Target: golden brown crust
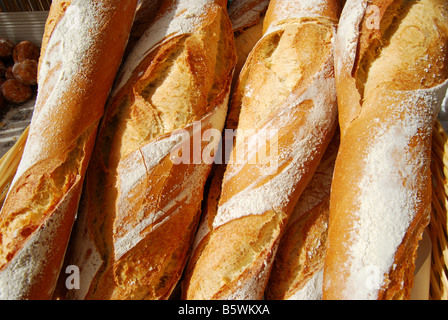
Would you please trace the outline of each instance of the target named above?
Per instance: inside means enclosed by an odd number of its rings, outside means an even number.
[[[232,88],[235,88],[240,72],[244,65],[249,54],[252,50],[256,43],[263,36],[263,24],[264,18],[269,2],[268,0],[238,0],[232,2],[229,8],[229,16],[232,23],[235,36],[235,45],[237,49],[237,53],[238,59],[233,79]],[[235,130],[239,113],[239,110],[231,109],[228,114],[227,125],[231,125]]]
[[[136,11],[135,16],[130,35],[130,38],[127,45],[124,57],[126,58],[127,55],[132,49],[135,44],[141,37],[148,28],[151,23],[153,22],[158,11],[161,3],[161,1],[157,0],[140,0],[138,4]]]
[[[236,0],[231,2],[228,10],[229,12],[229,17],[232,23],[234,31],[237,35],[240,33],[244,33],[246,29],[250,28],[257,24],[261,19],[264,15],[266,11],[269,4],[269,0]]]
[[[413,267],[417,245],[423,231],[429,220],[429,212],[431,203],[430,158],[431,133],[443,97],[441,93],[448,77],[448,60],[446,54],[448,47],[447,2],[435,0],[419,1],[347,1],[340,22],[335,58],[341,131],[341,145],[335,169],[330,202],[330,225],[324,277],[324,299],[409,299],[413,276]]]
[[[53,31],[59,21],[64,15],[66,8],[71,4],[71,0],[65,1],[55,1],[55,3],[51,5],[44,29],[44,33],[42,38],[40,58],[39,59],[39,69],[41,64],[44,57],[47,45]]]
[[[114,1],[98,2],[95,7],[89,2],[78,1],[74,5],[66,1],[53,1],[45,32],[40,65],[39,92],[24,154],[0,215],[0,266],[1,296],[8,299],[50,299],[60,269],[77,208],[83,180],[95,139],[96,128],[104,110],[104,106],[122,57],[134,15],[136,1]],[[77,31],[78,38],[73,36],[73,18],[80,22]],[[65,43],[66,38],[61,38],[62,33],[71,39]],[[101,24],[101,32],[97,32],[97,24]],[[24,259],[31,268],[23,266]]]
[[[189,299],[261,299],[280,237],[288,218],[304,187],[308,182],[333,134],[336,122],[334,79],[332,73],[332,40],[334,33],[334,23],[324,18],[304,19],[289,16],[277,15],[281,21],[272,21],[272,27],[255,46],[241,72],[231,106],[241,108],[235,145],[225,173],[217,214],[213,220],[211,233],[196,260],[191,260],[191,266],[185,280],[183,297]],[[278,147],[278,154],[265,154],[267,162],[254,162],[257,156],[261,161],[263,147],[245,149],[257,135],[251,135],[250,130],[261,130],[269,128],[278,129],[278,137],[268,139],[272,150]],[[312,128],[318,128],[319,133],[310,134],[308,120],[316,109],[323,111],[314,118]],[[299,136],[309,143],[303,153],[300,146],[295,145]],[[309,66],[306,55],[312,51],[319,60]],[[323,100],[319,101],[313,93],[316,86],[320,87]],[[278,169],[272,175],[268,175],[269,164]],[[237,158],[241,150],[250,150],[241,158]],[[285,159],[277,167],[273,164],[279,159]],[[312,137],[318,137],[319,142],[306,140]]]
[[[335,22],[335,24],[338,20],[341,9],[340,0],[333,1],[321,0],[307,0],[286,2],[281,0],[270,0],[269,6],[264,22],[264,33],[275,21],[280,21],[286,18],[297,17],[317,17],[326,18]]]
[[[80,289],[67,292],[68,297],[74,299],[168,299],[177,284],[187,259],[199,218],[204,185],[212,164],[196,159],[194,140],[199,131],[201,135],[208,129],[223,130],[232,73],[236,60],[232,30],[223,1],[204,0],[194,2],[181,0],[162,2],[156,19],[129,54],[122,67],[116,86],[112,92],[86,178],[79,220],[67,264],[80,265],[83,282]],[[191,152],[185,162],[176,164],[174,155],[180,155],[179,146],[188,147]],[[200,157],[207,143],[201,140]]]
[[[306,213],[302,218],[295,221],[286,231],[281,241],[279,246],[265,293],[266,299],[271,300],[302,299],[312,300],[317,300],[322,291],[317,285],[311,292],[295,295],[302,290],[306,290],[307,283],[313,281],[313,278],[323,269],[326,245],[326,239],[329,211],[329,197]]]
[[[318,167],[306,189],[302,194],[289,220],[278,249],[265,293],[265,299],[283,300],[287,299],[296,300],[318,300],[322,298],[322,275],[325,256],[329,211],[329,201],[334,165],[339,146],[339,134],[337,131],[326,150]]]

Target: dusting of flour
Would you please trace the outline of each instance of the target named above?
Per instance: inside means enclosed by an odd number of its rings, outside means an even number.
[[[327,78],[328,72],[333,65],[331,59],[316,76],[309,88],[299,97],[294,97],[294,101],[286,106],[279,115],[266,123],[255,135],[263,134],[265,128],[281,128],[290,123],[294,108],[304,101],[309,100],[314,101],[313,106],[307,114],[305,124],[300,128],[296,129],[294,141],[290,147],[283,150],[278,150],[278,168],[283,168],[272,175],[268,183],[258,186],[260,180],[265,178],[261,176],[245,189],[236,194],[218,207],[217,214],[213,222],[213,229],[235,219],[254,214],[262,214],[270,210],[281,208],[287,203],[298,181],[300,181],[306,172],[304,165],[315,154],[309,150],[314,150],[316,145],[321,145],[323,137],[319,130],[325,130],[332,127],[336,118],[336,107],[335,86],[333,78]],[[229,162],[224,179],[226,180],[237,175],[240,170],[244,167],[251,158],[246,155],[241,163]],[[280,129],[278,138],[281,138],[282,130]],[[265,133],[264,137],[269,136]]]
[[[163,41],[167,41],[179,35],[192,33],[200,26],[205,17],[205,12],[209,11],[209,6],[214,5],[214,1],[208,0],[203,0],[187,1],[174,1],[170,8],[160,16],[154,22],[141,37],[126,60],[121,69],[117,78],[119,80],[111,95],[115,95],[129,79],[136,68],[148,54],[157,48]]]
[[[432,89],[411,91],[407,93],[407,98],[399,100],[400,95],[393,92],[387,93],[383,99],[394,100],[393,110],[399,114],[406,114],[400,120],[396,120],[381,127],[375,132],[376,142],[369,148],[364,167],[365,174],[358,187],[361,193],[358,199],[359,210],[356,214],[358,218],[351,232],[350,260],[346,262],[350,265],[350,272],[344,292],[350,292],[349,296],[358,299],[376,299],[379,289],[383,286],[384,274],[388,274],[394,263],[395,254],[415,216],[415,209],[419,204],[421,198],[415,185],[419,168],[430,165],[424,162],[426,149],[422,148],[410,150],[409,144],[412,139],[419,135],[431,135],[432,121],[436,116],[438,112],[448,85],[448,81]],[[436,106],[430,112],[426,118],[415,114],[409,106],[423,103],[429,106]]]
[[[347,0],[340,17],[338,28],[337,38],[335,48],[335,56],[337,57],[335,63],[335,71],[337,77],[341,72],[343,67],[352,68],[355,60],[358,46],[358,41],[360,25],[367,8],[367,0]],[[349,74],[352,70],[345,70]]]

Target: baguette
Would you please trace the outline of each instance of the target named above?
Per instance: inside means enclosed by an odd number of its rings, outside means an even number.
[[[320,161],[322,154],[332,137],[337,123],[336,95],[333,70],[333,42],[337,20],[338,9],[335,1],[271,1],[264,21],[263,36],[251,52],[240,74],[230,108],[240,109],[235,145],[231,153],[224,177],[217,211],[200,252],[190,260],[183,285],[183,299],[258,299],[262,298],[280,236],[297,201]],[[314,57],[314,64],[309,64],[310,57]]]
[[[323,269],[325,258],[329,211],[329,203],[332,179],[335,161],[338,152],[339,142],[339,135],[337,131],[327,148],[309,184],[302,194],[290,218],[276,254],[273,266],[265,293],[265,298],[269,300],[322,300],[322,289]]]
[[[348,0],[341,15],[335,51],[335,67],[339,107],[339,122],[341,130],[341,143],[335,166],[330,202],[330,218],[324,274],[323,299],[408,299],[412,289],[416,251],[423,232],[429,221],[431,206],[431,175],[430,170],[432,131],[448,84],[448,3],[444,0],[399,1],[385,0],[366,1]]]
[[[201,141],[195,146],[196,135],[201,139],[207,129],[213,129],[220,134],[210,144],[217,145],[224,125],[232,76],[236,58],[232,28],[227,12],[225,0],[202,0],[198,1],[177,0],[161,2],[156,18],[130,52],[117,77],[98,136],[97,142],[87,174],[77,222],[66,265],[80,266],[80,289],[66,289],[65,297],[69,299],[169,299],[183,271],[200,217],[200,207],[205,185],[212,163],[194,158],[211,145]],[[192,152],[186,152],[191,145]]]
[[[103,114],[105,103],[120,64],[134,16],[136,1],[96,1],[75,0],[71,1],[53,1],[46,24],[43,38],[38,77],[39,89],[23,155],[0,213],[0,299],[47,299],[51,298],[64,257],[77,208],[86,169],[94,143],[98,124]]]

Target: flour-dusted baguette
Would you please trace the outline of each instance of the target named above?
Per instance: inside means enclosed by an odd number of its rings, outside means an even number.
[[[137,1],[98,1],[74,0],[70,1],[53,1],[44,33],[38,76],[39,89],[28,137],[21,161],[0,214],[0,299],[49,299],[52,295],[63,260],[77,208],[86,169],[94,143],[99,121],[104,111],[104,107],[128,40]]]
[[[289,220],[284,234],[280,242],[275,258],[264,297],[269,300],[322,300],[322,289],[323,269],[325,257],[329,215],[329,202],[332,179],[335,161],[338,152],[339,142],[339,133],[337,132],[327,148],[309,184],[302,194]]]
[[[432,131],[448,84],[448,2],[444,0],[414,0],[404,1],[381,0],[371,1],[347,0],[339,24],[335,56],[335,61],[341,132],[341,144],[335,167],[330,203],[330,219],[324,275],[324,299],[408,299],[413,281],[414,263],[418,242],[429,220],[431,207],[431,178],[430,171]]]
[[[176,0],[162,2],[157,16],[124,62],[109,100],[86,177],[86,181],[75,231],[68,255],[67,266],[78,266],[80,271],[80,289],[69,288],[66,294],[69,299],[168,299],[182,274],[197,227],[204,188],[213,160],[213,149],[218,146],[226,115],[232,75],[236,60],[232,28],[227,12],[225,0]]]
[[[240,105],[241,109],[235,143],[225,173],[217,211],[206,243],[187,271],[183,287],[183,297],[187,299],[258,299],[262,298],[280,236],[300,195],[309,181],[333,135],[337,123],[336,96],[333,69],[333,43],[338,13],[337,3],[333,1],[271,1],[264,22],[266,27],[263,36],[251,52],[241,72],[231,106]]]

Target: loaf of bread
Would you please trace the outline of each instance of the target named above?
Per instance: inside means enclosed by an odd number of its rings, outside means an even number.
[[[135,13],[136,1],[94,1],[82,0],[64,1],[54,0],[47,21],[43,38],[38,77],[39,88],[33,116],[31,121],[28,138],[17,172],[12,182],[0,214],[0,299],[49,299],[52,295],[64,257],[77,208],[85,173],[94,143],[99,121],[103,114],[106,101],[121,61]]]
[[[333,45],[339,8],[336,1],[271,1],[264,22],[263,35],[251,52],[240,74],[230,108],[240,109],[235,143],[228,160],[216,213],[207,230],[200,230],[208,235],[202,238],[201,248],[190,260],[183,284],[183,299],[262,299],[280,237],[291,213],[319,163],[334,133],[337,123],[336,91],[333,70]]]
[[[88,170],[77,222],[67,256],[66,266],[79,266],[80,289],[66,289],[66,299],[168,299],[179,280],[187,260],[200,217],[200,209],[204,188],[213,160],[213,154],[219,143],[226,116],[231,82],[236,59],[233,34],[226,7],[227,0],[167,0],[161,2],[156,18],[135,45],[122,66],[111,94],[105,115],[101,124],[96,144]]]
[[[265,292],[265,298],[269,300],[322,300],[322,290],[323,268],[325,259],[329,214],[329,202],[334,166],[339,146],[339,133],[337,132],[327,148],[309,184],[302,194],[289,220],[279,245]]]
[[[339,108],[339,120],[341,131],[341,143],[335,166],[330,202],[330,215],[324,275],[323,299],[408,299],[412,287],[416,250],[424,229],[429,221],[431,206],[431,175],[430,171],[432,131],[448,84],[448,2],[444,0],[360,0],[347,0],[339,24],[335,53],[335,68]]]

